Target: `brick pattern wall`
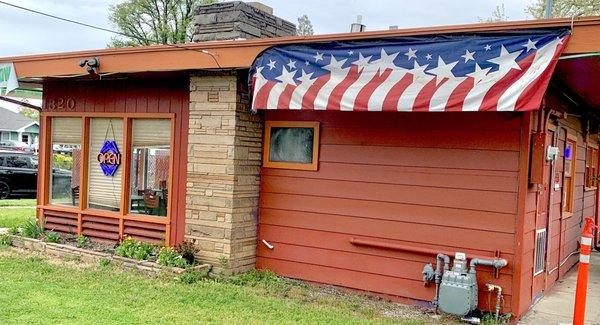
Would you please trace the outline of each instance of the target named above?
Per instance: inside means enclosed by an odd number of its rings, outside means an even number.
[[[264,5],[251,4],[238,1],[232,2],[220,2],[209,5],[201,5],[195,8],[193,23],[194,28],[193,41],[197,42],[217,40],[244,39],[278,37],[296,35],[296,25],[273,15]]]
[[[188,156],[188,172],[186,206],[186,239],[195,243],[201,249],[197,256],[203,261],[212,263],[218,271],[224,265],[229,273],[235,273],[247,270],[254,267],[255,259],[260,168],[261,163],[262,125],[259,116],[248,114],[249,101],[245,87],[246,80],[245,76],[229,75],[197,75],[190,77],[190,112]]]

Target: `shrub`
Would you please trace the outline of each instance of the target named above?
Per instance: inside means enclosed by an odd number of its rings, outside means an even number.
[[[160,265],[164,265],[164,266],[184,268],[188,266],[187,260],[182,257],[176,250],[170,247],[162,247],[158,255],[157,262]]]
[[[141,242],[134,239],[130,237],[126,237],[123,241],[116,249],[115,252],[117,255],[129,258],[133,258],[139,260],[147,260],[154,255],[154,247],[150,244]]]
[[[8,231],[10,235],[18,235],[19,233],[19,228],[16,226],[14,226],[8,229],[10,230]]]
[[[87,246],[89,242],[89,240],[86,236],[80,235],[76,237],[76,247],[81,248],[83,248]]]
[[[46,233],[44,237],[44,241],[48,243],[58,243],[60,240],[60,236],[57,232],[51,231],[50,231]]]
[[[193,265],[195,262],[195,253],[199,252],[198,251],[198,248],[192,243],[188,241],[186,241],[177,245],[176,250],[188,263],[189,265]]]
[[[102,267],[108,267],[110,264],[110,260],[105,258],[103,258],[99,260],[99,265]]]
[[[11,246],[12,244],[12,237],[9,235],[3,234],[5,235],[0,235],[0,246]]]
[[[25,224],[21,229],[21,235],[25,237],[37,239],[41,238],[44,233],[43,227],[39,226],[36,222],[35,220],[30,220],[25,223]]]
[[[52,157],[52,163],[53,167],[61,169],[70,170],[74,169],[73,168],[73,157],[71,156],[62,154],[54,153]]]

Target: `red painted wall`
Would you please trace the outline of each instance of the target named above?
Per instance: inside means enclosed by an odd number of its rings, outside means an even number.
[[[479,307],[487,309],[488,295],[483,286],[487,281],[504,287],[504,312],[511,310],[513,264],[517,207],[518,177],[522,114],[484,113],[416,113],[285,111],[266,111],[264,120],[304,120],[321,122],[319,169],[315,172],[263,168],[261,174],[259,241],[265,239],[276,247],[272,251],[259,243],[257,267],[270,269],[285,276],[411,299],[430,301],[434,298],[434,286],[423,287],[421,272],[425,263],[435,262],[432,256],[376,248],[358,247],[349,242],[353,238],[451,251],[458,251],[492,257],[497,249],[510,265],[502,270],[499,279],[494,279],[490,268],[478,267],[480,294]],[[491,296],[490,302],[494,306],[495,298]]]

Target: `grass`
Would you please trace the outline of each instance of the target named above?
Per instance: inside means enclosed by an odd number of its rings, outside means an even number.
[[[35,219],[35,213],[36,199],[6,199],[4,200],[0,200],[0,228],[8,228],[16,226],[20,226],[24,225],[27,221]]]
[[[334,324],[381,323],[422,324],[425,320],[413,309],[413,317],[406,314],[407,307],[348,294],[331,293],[294,281],[284,279],[265,272],[253,272],[236,278],[224,278],[219,281],[209,280],[188,284],[164,277],[150,277],[136,272],[124,271],[110,266],[86,265],[71,262],[46,260],[39,257],[29,257],[15,250],[4,248],[0,254],[0,324],[109,324],[113,323],[126,324],[251,323],[330,323]]]
[[[35,207],[36,205],[36,199],[3,199],[5,200],[0,200],[0,207],[9,207],[7,206],[13,207],[17,207],[15,206],[22,207]]]

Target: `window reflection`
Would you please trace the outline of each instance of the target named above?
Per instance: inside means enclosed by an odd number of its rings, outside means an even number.
[[[60,205],[75,206],[79,206],[79,189],[81,158],[82,118],[64,118],[56,117],[52,119],[51,131],[52,151],[51,161],[50,194],[50,203]]]
[[[168,185],[170,158],[171,121],[167,119],[134,119],[132,126],[132,144],[130,190],[130,213],[160,216],[167,216],[168,194]]]

